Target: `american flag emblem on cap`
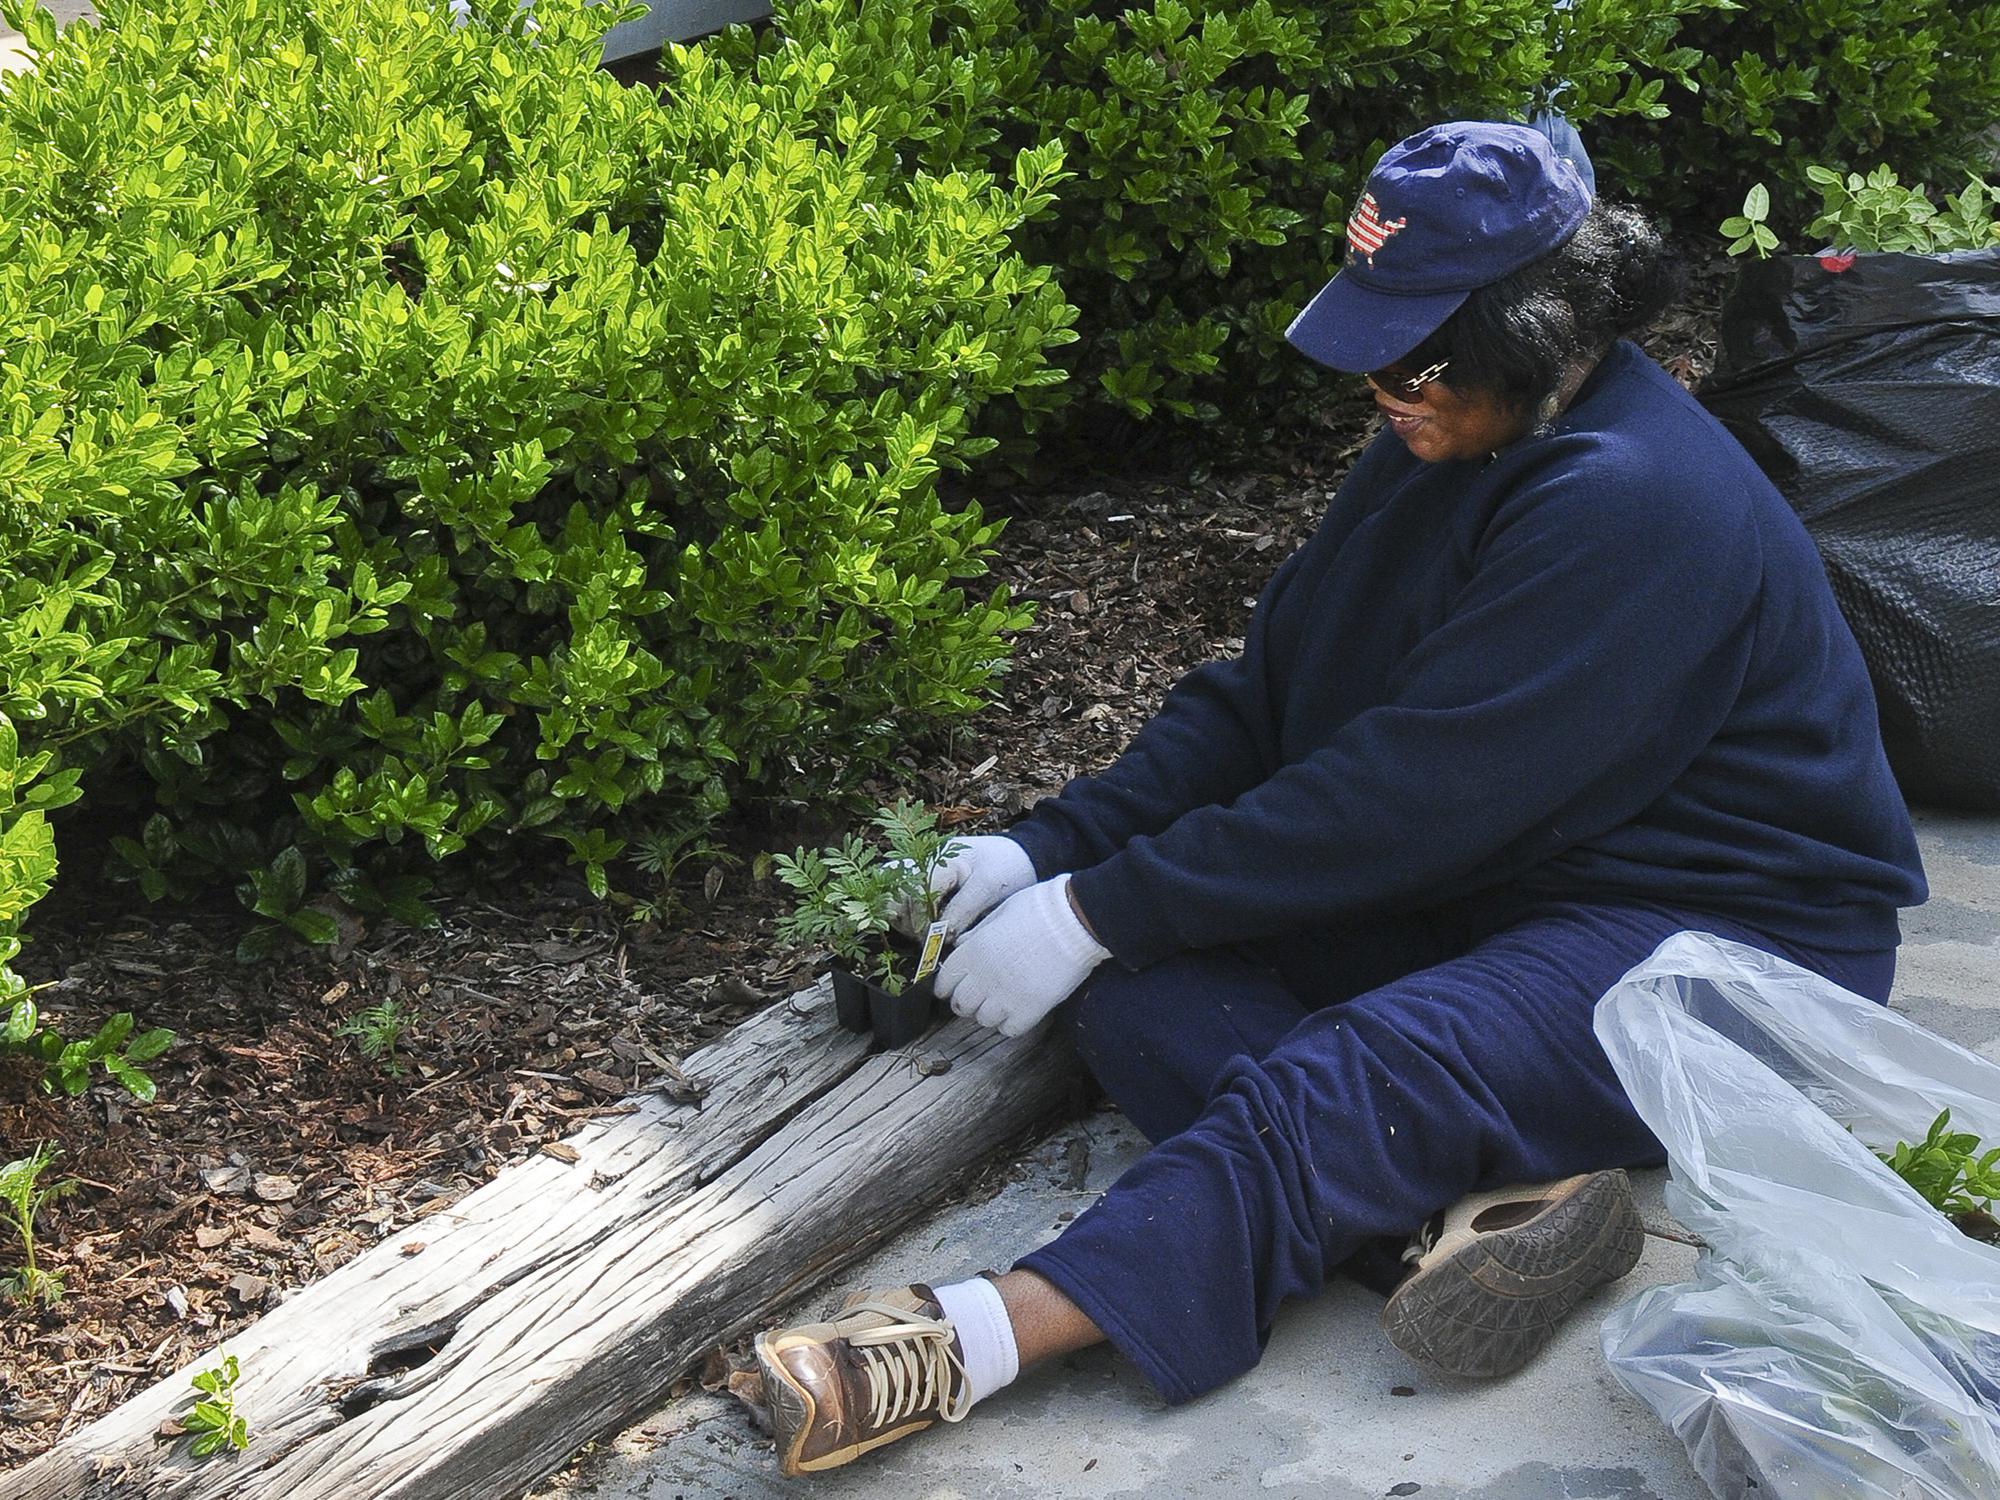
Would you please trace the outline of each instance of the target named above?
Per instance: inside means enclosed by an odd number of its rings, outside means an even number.
[[[1388,239],[1407,225],[1407,218],[1384,220],[1380,217],[1378,205],[1371,193],[1364,193],[1348,223],[1347,236],[1351,253],[1358,250],[1365,258],[1372,269],[1374,253],[1381,249]]]

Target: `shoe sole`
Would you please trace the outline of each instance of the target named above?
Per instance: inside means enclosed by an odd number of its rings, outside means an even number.
[[[1511,1374],[1542,1349],[1571,1310],[1593,1290],[1630,1272],[1643,1252],[1644,1228],[1623,1169],[1597,1173],[1559,1203],[1522,1224],[1480,1235],[1434,1266],[1423,1268],[1394,1292],[1383,1309],[1382,1322],[1391,1343],[1414,1360],[1453,1375],[1478,1379]]]

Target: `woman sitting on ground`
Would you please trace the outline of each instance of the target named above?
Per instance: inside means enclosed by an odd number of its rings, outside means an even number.
[[[1703,929],[1783,957],[1880,1001],[1891,988],[1900,907],[1925,895],[1912,829],[1884,759],[1868,680],[1807,533],[1741,448],[1626,337],[1665,309],[1677,269],[1638,213],[1593,201],[1575,169],[1527,127],[1458,122],[1426,129],[1385,153],[1348,225],[1345,265],[1293,324],[1291,342],[1326,366],[1367,375],[1386,425],[1344,482],[1316,533],[1264,589],[1239,658],[1189,673],[1115,764],[1044,801],[1005,835],[973,838],[939,876],[957,941],[937,985],[959,1014],[1017,1036],[1056,1010],[1107,1093],[1156,1144],[1097,1204],[1002,1276],[865,1295],[832,1321],[764,1334],[757,1349],[786,1474],[830,1468],[938,1420],[957,1421],[1031,1362],[1109,1338],[1171,1403],[1199,1396],[1254,1366],[1278,1308],[1391,1240],[1438,1230],[1384,1310],[1388,1336],[1411,1356],[1460,1375],[1504,1374],[1531,1356],[1585,1293],[1632,1267],[1642,1235],[1622,1168],[1662,1157],[1592,1034],[1593,1005],[1674,931]]]

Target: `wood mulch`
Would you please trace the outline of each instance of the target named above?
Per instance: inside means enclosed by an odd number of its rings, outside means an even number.
[[[155,1065],[159,1099],[143,1106],[110,1084],[72,1100],[35,1094],[24,1069],[0,1063],[0,1160],[52,1141],[80,1190],[44,1211],[38,1243],[44,1266],[65,1276],[67,1296],[48,1311],[0,1307],[0,1470],[18,1464],[231,1335],[285,1295],[468,1192],[634,1091],[679,1086],[678,1059],[811,976],[811,956],[774,952],[769,934],[783,902],[775,881],[751,882],[749,856],[823,838],[831,827],[769,818],[728,832],[740,862],[684,871],[681,915],[671,926],[630,924],[561,869],[516,869],[483,885],[465,875],[437,899],[439,926],[356,928],[336,951],[296,949],[253,967],[233,957],[248,918],[231,903],[142,907],[128,888],[96,885],[73,859],[20,965],[73,1037],[121,1010],[178,1035]],[[1251,602],[1276,565],[1307,536],[1367,433],[1369,405],[1358,394],[1264,461],[1214,476],[1095,482],[1067,493],[981,497],[991,512],[1010,516],[996,576],[1039,605],[1038,621],[1019,638],[995,706],[910,755],[903,775],[868,791],[924,798],[963,832],[997,829],[1073,775],[1107,763],[1191,666],[1238,650]],[[1711,361],[1715,274],[1650,342],[1655,356],[1690,380]],[[393,998],[415,1014],[396,1078],[335,1030],[359,1009]],[[13,1266],[19,1246],[0,1241],[0,1268]]]

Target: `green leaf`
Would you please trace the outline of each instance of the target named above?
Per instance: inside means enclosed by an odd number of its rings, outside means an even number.
[[[294,844],[282,851],[273,862],[271,868],[275,897],[283,912],[289,913],[303,898],[306,886],[306,868],[303,852]]]
[[[105,1067],[112,1077],[123,1085],[131,1095],[142,1103],[153,1103],[157,1096],[157,1088],[153,1079],[142,1070],[129,1064],[120,1057],[112,1057],[105,1060]]]
[[[163,1054],[172,1044],[175,1039],[175,1033],[168,1029],[154,1028],[142,1033],[129,1042],[124,1051],[125,1058],[131,1063],[142,1063],[150,1061]]]
[[[153,814],[146,822],[143,829],[143,846],[146,856],[157,865],[164,865],[174,857],[177,847],[171,823],[163,814]]]
[[[238,944],[235,955],[237,962],[247,964],[261,962],[270,958],[283,945],[286,929],[279,926],[266,924],[258,926],[243,934]]]
[[[102,1023],[90,1042],[85,1055],[92,1060],[97,1060],[109,1054],[123,1043],[134,1027],[134,1016],[128,1012],[119,1012]]]
[[[292,913],[285,919],[286,925],[308,942],[326,947],[335,944],[339,937],[339,926],[337,920],[330,914],[315,909],[303,908]]]

